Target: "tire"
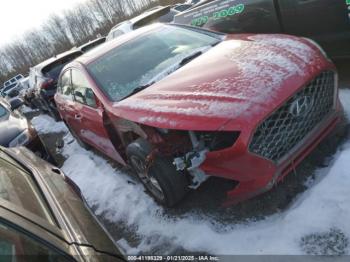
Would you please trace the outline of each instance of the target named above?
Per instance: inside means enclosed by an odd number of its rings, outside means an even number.
[[[90,150],[91,148],[91,146],[80,139],[78,135],[77,135],[73,129],[71,129],[69,125],[65,122],[66,125],[72,135],[79,145],[86,150]]]
[[[126,153],[131,166],[145,187],[148,193],[159,203],[167,207],[171,207],[178,203],[185,196],[188,191],[188,183],[186,175],[177,171],[169,158],[161,157],[156,157],[151,165],[146,171],[142,172],[142,169],[145,170],[147,156],[151,153],[151,145],[143,139],[138,139],[127,147]]]

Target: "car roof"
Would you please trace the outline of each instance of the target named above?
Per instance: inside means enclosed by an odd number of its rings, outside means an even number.
[[[97,38],[86,43],[82,45],[77,48],[78,50],[82,50],[86,47],[90,45],[92,45],[97,42],[101,41],[101,42],[107,38],[105,37],[100,37],[98,38]]]
[[[153,8],[147,10],[143,13],[138,16],[135,17],[129,20],[132,24],[136,24],[143,20],[143,19],[148,18],[148,17],[153,15],[158,12],[168,8],[169,10],[170,8],[169,4],[168,6],[157,6]]]
[[[147,10],[141,14],[131,19],[121,22],[114,26],[112,28],[110,32],[111,32],[123,25],[128,24],[136,24],[148,17],[153,15],[158,12],[168,8],[169,10],[171,6],[167,5],[168,6],[158,6],[151,8]]]
[[[82,53],[81,51],[75,48],[72,50],[70,50],[62,53],[54,57],[52,57],[40,63],[32,68],[32,69],[40,71],[45,67],[65,57],[75,53]]]

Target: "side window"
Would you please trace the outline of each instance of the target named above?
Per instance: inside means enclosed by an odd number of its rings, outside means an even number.
[[[44,244],[33,238],[28,234],[23,233],[9,225],[4,223],[0,219],[0,256],[2,257],[1,261],[25,261],[27,256],[28,261],[52,261],[59,262],[74,261],[69,256],[54,248]]]
[[[15,162],[11,159],[6,157],[6,160],[1,154],[0,163],[0,198],[1,200],[9,202],[15,206],[17,206],[45,220],[51,224],[56,225],[54,218],[53,218],[51,210],[48,205],[41,190],[37,185],[36,182],[31,175],[18,167]]]
[[[73,88],[71,84],[71,70],[67,70],[61,77],[59,83],[59,93],[65,97],[66,99],[73,100]]]
[[[96,103],[95,96],[92,90],[88,81],[84,75],[84,74],[77,70],[72,70],[72,83],[74,91],[74,100],[82,104],[84,104],[88,106],[96,108]]]

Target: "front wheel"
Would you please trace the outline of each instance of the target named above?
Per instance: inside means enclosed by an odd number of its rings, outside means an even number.
[[[151,147],[149,143],[143,139],[138,139],[128,146],[126,152],[130,164],[150,195],[158,202],[168,207],[172,207],[182,199],[186,194],[188,190],[188,182],[185,174],[178,172],[170,159],[163,157],[157,157],[153,160],[151,165],[148,166],[146,158],[151,152]]]

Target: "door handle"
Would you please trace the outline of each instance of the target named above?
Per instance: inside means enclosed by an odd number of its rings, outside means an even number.
[[[79,114],[75,114],[75,119],[77,120],[81,120],[82,118],[83,117]]]

